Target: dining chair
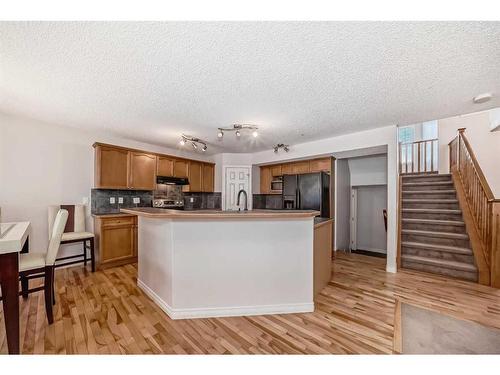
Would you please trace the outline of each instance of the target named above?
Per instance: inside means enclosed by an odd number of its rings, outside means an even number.
[[[90,254],[91,269],[93,273],[95,270],[94,233],[86,231],[86,223],[85,205],[81,204],[76,204],[74,205],[51,205],[48,209],[48,215],[49,237],[51,232],[55,217],[59,209],[64,209],[68,211],[68,219],[62,237],[61,244],[77,243],[82,242],[83,244],[83,252],[79,254],[63,257],[56,259],[57,263],[55,267],[59,267],[83,262],[86,267],[89,258],[86,254],[88,249]],[[72,261],[67,261],[76,258],[82,258]]]
[[[19,275],[21,280],[22,294],[23,298],[27,298],[27,294],[39,291],[44,290],[46,313],[49,324],[53,324],[53,305],[55,301],[54,296],[54,271],[55,263],[61,240],[68,218],[68,210],[60,209],[57,213],[54,222],[46,253],[38,252],[20,254],[19,263]],[[44,285],[30,289],[28,287],[28,280],[44,277]]]

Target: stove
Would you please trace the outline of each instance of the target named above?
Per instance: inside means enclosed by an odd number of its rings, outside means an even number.
[[[158,208],[170,209],[183,210],[184,208],[184,202],[183,200],[179,200],[159,199],[153,199],[152,204],[153,207]]]

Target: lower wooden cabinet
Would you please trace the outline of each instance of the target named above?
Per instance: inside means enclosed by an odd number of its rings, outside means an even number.
[[[137,260],[137,216],[133,215],[109,215],[95,216],[94,221],[94,226],[96,238],[96,265],[100,269],[136,262]]]

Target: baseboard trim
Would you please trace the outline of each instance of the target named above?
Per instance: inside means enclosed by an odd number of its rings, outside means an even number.
[[[163,300],[151,289],[145,284],[141,280],[137,279],[137,286],[149,297],[173,320],[180,319],[207,318],[222,317],[245,316],[280,314],[297,313],[305,313],[314,311],[314,303],[283,304],[273,305],[249,306],[227,307],[217,307],[189,309],[176,309],[171,307]]]

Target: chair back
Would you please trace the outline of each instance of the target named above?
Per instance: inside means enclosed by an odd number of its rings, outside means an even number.
[[[48,246],[46,257],[46,265],[54,265],[60,245],[62,235],[68,219],[68,211],[60,208],[55,218]]]
[[[71,232],[86,232],[85,220],[86,222],[85,205],[81,204],[77,204],[75,205],[53,205],[49,206],[48,211],[48,222],[49,238],[51,237],[56,215],[60,209],[64,209],[68,211],[68,219],[66,225],[64,229],[64,233]]]

